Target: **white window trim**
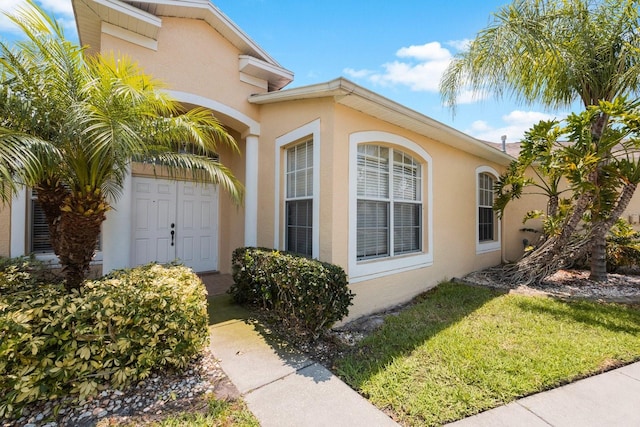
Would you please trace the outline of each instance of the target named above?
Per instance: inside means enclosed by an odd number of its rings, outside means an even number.
[[[286,147],[307,138],[311,137],[313,141],[313,190],[312,249],[312,258],[319,259],[320,246],[319,242],[320,234],[320,163],[320,118],[313,121],[277,138],[275,146],[275,204],[274,227],[274,249],[283,250],[286,236],[286,227],[280,227],[280,222],[284,223],[284,212],[281,212],[281,180],[286,169],[286,156],[285,163],[281,169],[281,158]]]
[[[349,282],[354,283],[429,266],[433,264],[433,223],[432,158],[422,147],[410,140],[395,134],[379,131],[364,131],[351,134],[349,138],[349,267]],[[405,254],[392,257],[358,261],[357,256],[357,153],[358,144],[371,144],[380,143],[392,145],[416,154],[420,162],[427,163],[422,168],[423,214],[427,214],[427,219],[423,224],[423,231],[422,252]],[[423,238],[426,231],[427,239]],[[426,197],[423,196],[426,190]]]
[[[501,220],[497,217],[495,225],[497,229],[497,240],[486,242],[480,242],[479,235],[479,208],[480,200],[479,196],[480,180],[479,178],[482,173],[487,173],[494,176],[492,177],[497,180],[499,176],[498,172],[494,169],[488,166],[483,166],[476,168],[475,173],[476,184],[475,189],[476,197],[475,210],[476,214],[475,229],[476,254],[479,254],[497,251],[501,249]]]
[[[28,244],[31,224],[28,218],[28,213],[27,204],[29,203],[28,196],[28,188],[22,188],[17,192],[12,201],[11,208],[11,224],[10,257],[24,256],[29,255],[28,248]],[[59,267],[60,263],[58,257],[53,253],[42,253],[35,254],[35,258],[48,264],[52,267]],[[90,265],[102,264],[103,255],[103,251],[96,251]]]

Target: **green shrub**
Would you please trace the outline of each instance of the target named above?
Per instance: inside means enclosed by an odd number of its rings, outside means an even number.
[[[47,264],[32,257],[22,256],[24,257],[8,258],[0,257],[0,295],[31,289],[40,285],[46,282],[51,283],[51,282],[60,281],[51,271]]]
[[[341,267],[296,255],[263,248],[239,248],[234,251],[232,260],[234,284],[229,291],[236,302],[252,304],[275,314],[284,326],[317,337],[324,331],[330,328],[332,324],[346,316],[354,295],[349,289],[345,272]]]
[[[606,257],[608,271],[614,272],[621,267],[636,267],[640,266],[640,233],[634,230],[632,226],[626,221],[620,218],[612,228],[607,238]]]
[[[107,387],[122,388],[134,381],[147,377],[154,368],[182,368],[203,349],[208,340],[206,292],[199,278],[188,267],[148,265],[128,270],[120,270],[98,280],[88,282],[80,291],[68,292],[60,285],[50,284],[0,295],[0,417],[10,415],[27,403],[70,395],[75,398],[84,399]]]

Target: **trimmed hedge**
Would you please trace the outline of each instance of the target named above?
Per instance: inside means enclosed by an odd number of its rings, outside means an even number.
[[[273,313],[287,327],[302,333],[308,333],[317,338],[322,332],[327,330],[337,321],[346,316],[354,295],[348,287],[347,277],[343,269],[339,266],[310,259],[297,255],[265,248],[249,248],[236,248],[232,258],[234,283],[229,291],[236,303],[248,303]]]
[[[205,288],[199,278],[188,267],[152,265],[117,271],[99,280],[86,282],[80,291],[67,292],[62,285],[49,284],[35,286],[23,271],[17,273],[14,268],[0,274],[0,289],[4,290],[0,298],[0,418],[7,417],[27,403],[59,397],[68,396],[81,400],[107,387],[122,388],[135,381],[146,378],[154,368],[184,368],[204,347],[208,341],[208,323]]]

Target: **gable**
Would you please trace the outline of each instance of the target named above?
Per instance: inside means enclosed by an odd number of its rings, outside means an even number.
[[[264,80],[268,91],[279,90],[293,80],[293,73],[285,69],[263,50],[208,0],[192,0],[187,2],[175,0],[149,0],[135,1],[107,0],[72,0],[79,35],[81,44],[86,46],[89,54],[104,51],[103,41],[105,34],[122,39],[150,50],[158,49],[159,37],[166,18],[183,18],[187,20],[204,22],[237,49],[239,56],[234,61],[240,72],[251,77]]]

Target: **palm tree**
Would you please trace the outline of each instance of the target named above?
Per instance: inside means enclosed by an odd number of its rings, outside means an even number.
[[[445,73],[440,86],[442,97],[446,104],[454,108],[460,90],[471,90],[480,95],[492,93],[498,97],[509,96],[526,103],[539,102],[550,108],[566,107],[579,100],[586,108],[637,92],[640,87],[640,44],[638,0],[516,0],[495,13],[493,22],[472,41],[468,50],[456,57]],[[577,195],[572,212],[567,218],[567,224],[577,224],[585,211],[590,210],[593,223],[608,222],[608,214],[620,210],[607,208],[598,190],[610,152],[597,149],[609,119],[608,114],[602,113],[593,118],[590,127],[594,151],[601,154],[601,161],[588,178],[587,190]],[[591,278],[597,280],[606,279],[605,248],[605,229],[595,226],[591,237]],[[555,249],[560,249],[566,242],[558,241]],[[539,261],[545,263],[550,260],[546,257]],[[624,203],[625,197],[617,201]]]
[[[162,84],[146,75],[129,58],[98,55],[87,59],[82,48],[65,39],[61,26],[31,0],[10,17],[26,38],[13,46],[0,42],[0,177],[0,198],[7,203],[18,188],[28,186],[36,191],[48,223],[52,245],[65,273],[65,282],[68,289],[81,287],[93,255],[105,215],[122,191],[124,179],[132,162],[151,162],[171,176],[221,185],[238,204],[242,199],[242,186],[228,169],[212,158],[220,143],[238,151],[236,143],[209,111],[200,108],[182,112],[179,104],[162,92]]]

